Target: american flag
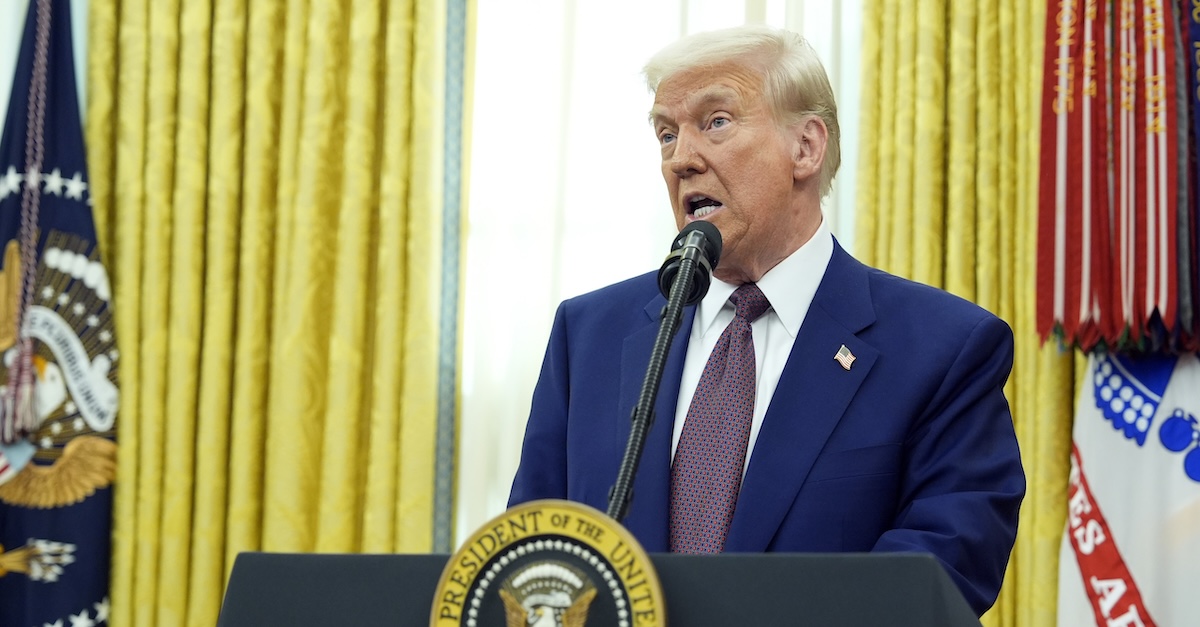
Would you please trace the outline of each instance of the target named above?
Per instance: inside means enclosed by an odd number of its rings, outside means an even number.
[[[849,370],[856,358],[848,348],[843,343],[834,358],[845,370]]]

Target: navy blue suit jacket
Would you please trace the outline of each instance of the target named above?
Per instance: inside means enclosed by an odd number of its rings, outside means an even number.
[[[1002,390],[1014,360],[1012,332],[1002,320],[961,298],[865,266],[837,246],[798,335],[764,419],[743,482],[726,545],[728,552],[825,552],[920,551],[934,554],[958,585],[971,606],[981,615],[996,599],[1015,537],[1025,483],[1010,411]],[[533,403],[509,505],[544,498],[570,499],[605,511],[630,429],[630,414],[637,399],[664,303],[653,272],[564,302],[558,309]],[[650,552],[667,552],[672,429],[685,351],[695,310],[689,307],[671,348],[625,525]],[[858,358],[847,371],[833,358],[843,343]]]

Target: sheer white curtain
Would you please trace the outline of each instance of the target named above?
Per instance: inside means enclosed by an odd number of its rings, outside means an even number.
[[[843,167],[826,202],[826,215],[842,243],[852,247],[853,172],[857,157],[859,15],[861,0],[611,0],[601,3],[578,0],[487,0],[478,2],[474,106],[471,153],[465,295],[457,541],[504,510],[541,361],[556,305],[564,299],[659,267],[675,229],[659,168],[659,150],[646,116],[652,102],[639,71],[650,55],[682,34],[749,23],[783,25],[806,36],[821,55],[837,91],[843,136]]]

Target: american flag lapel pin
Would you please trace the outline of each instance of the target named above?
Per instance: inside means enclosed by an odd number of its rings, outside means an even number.
[[[853,362],[854,362],[856,358],[846,345],[842,344],[840,348],[834,357],[834,358],[845,370],[849,371]]]

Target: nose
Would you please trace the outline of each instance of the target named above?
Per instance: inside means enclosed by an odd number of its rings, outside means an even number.
[[[676,176],[683,178],[705,171],[706,164],[699,150],[699,143],[693,132],[686,128],[680,130],[676,138],[672,153],[667,164],[670,169]]]

